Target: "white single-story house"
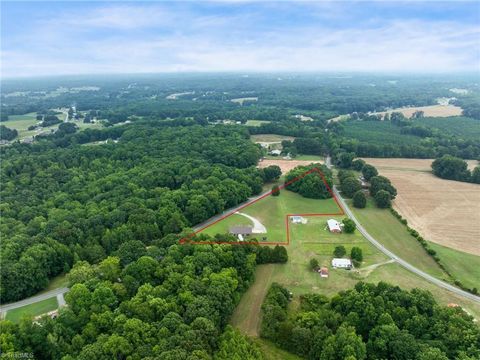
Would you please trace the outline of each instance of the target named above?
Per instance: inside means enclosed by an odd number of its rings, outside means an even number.
[[[332,267],[337,268],[341,268],[348,269],[352,268],[352,263],[350,259],[338,258],[333,258],[332,261]]]
[[[339,222],[337,220],[333,219],[329,219],[328,221],[327,219],[327,224],[330,232],[338,233],[342,232],[341,226]]]
[[[270,151],[270,155],[277,156],[281,155],[281,150],[276,150],[278,149]]]
[[[291,216],[291,219],[292,223],[297,224],[305,224],[307,223],[307,219],[303,218],[305,217],[299,216]]]

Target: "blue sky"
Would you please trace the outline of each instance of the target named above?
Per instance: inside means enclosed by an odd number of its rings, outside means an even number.
[[[480,2],[390,1],[376,2],[356,1],[302,2],[298,1],[266,2],[227,0],[214,2],[185,1],[179,2],[2,2],[1,49],[2,77],[105,73],[252,71],[316,71],[425,72],[478,71],[480,62]]]

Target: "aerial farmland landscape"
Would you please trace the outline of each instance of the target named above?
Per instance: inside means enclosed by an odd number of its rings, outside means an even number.
[[[480,8],[476,1],[253,1],[84,1],[1,1],[0,156],[0,359],[119,360],[480,360]]]

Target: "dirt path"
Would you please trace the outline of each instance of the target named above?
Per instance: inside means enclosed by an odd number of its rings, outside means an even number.
[[[366,276],[368,275],[374,270],[379,267],[383,265],[389,264],[395,262],[395,260],[394,259],[390,259],[390,260],[383,262],[375,264],[362,268],[357,269],[358,272],[362,273],[362,275]]]
[[[232,316],[230,323],[247,335],[258,337],[261,323],[261,306],[272,281],[272,278],[277,265],[273,264],[268,264],[264,265],[258,265],[255,274],[255,280],[244,295],[242,297]]]

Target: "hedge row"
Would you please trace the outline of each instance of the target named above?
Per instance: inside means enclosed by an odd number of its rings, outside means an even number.
[[[425,250],[433,259],[446,274],[448,275],[455,285],[462,289],[462,290],[467,291],[473,294],[478,294],[478,289],[474,287],[471,289],[462,284],[445,266],[438,255],[435,250],[431,248],[426,240],[414,229],[408,226],[407,220],[402,217],[397,211],[392,208],[390,208],[391,213],[403,224],[407,227],[408,232],[420,243]]]

